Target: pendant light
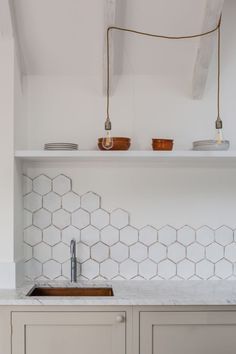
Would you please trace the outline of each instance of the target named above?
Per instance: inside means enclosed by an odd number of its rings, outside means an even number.
[[[113,146],[113,139],[111,134],[112,126],[111,121],[109,115],[110,92],[110,52],[109,33],[111,29],[111,27],[110,26],[107,30],[106,42],[107,44],[107,113],[107,117],[105,123],[105,135],[102,140],[102,147],[106,150],[111,150]]]
[[[223,140],[223,124],[222,120],[220,116],[220,65],[221,35],[220,31],[221,27],[221,15],[219,21],[215,28],[206,32],[201,33],[187,36],[168,36],[149,33],[121,27],[113,26],[107,28],[107,90],[107,117],[105,121],[105,132],[104,136],[102,140],[102,145],[104,149],[108,150],[112,149],[113,145],[112,130],[112,125],[109,112],[110,108],[110,46],[109,42],[110,38],[109,34],[113,30],[131,33],[142,36],[154,37],[155,38],[170,40],[179,40],[192,39],[207,36],[212,34],[217,31],[218,35],[218,69],[217,76],[218,74],[217,87],[217,118],[215,122],[216,134],[215,140],[210,140],[198,141],[193,143],[193,150],[227,150],[229,147],[229,142]],[[199,148],[197,147],[202,146]]]
[[[230,146],[230,142],[228,140],[224,140],[223,135],[223,123],[221,118],[220,109],[220,104],[221,74],[221,16],[220,18],[217,30],[218,39],[217,40],[217,117],[215,123],[215,139],[213,140],[202,140],[193,142],[193,150],[202,151],[221,151],[228,150]]]
[[[221,63],[221,18],[220,16],[220,24],[217,32],[218,36],[217,56],[217,118],[215,123],[216,133],[216,143],[218,144],[222,144],[223,140],[223,123],[220,116],[220,79],[221,69],[220,71]]]

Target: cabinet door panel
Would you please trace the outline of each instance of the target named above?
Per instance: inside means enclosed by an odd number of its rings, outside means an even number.
[[[167,313],[159,312],[142,312],[140,315],[140,354],[200,354],[236,354],[236,313],[224,312],[165,312]]]
[[[67,313],[29,312],[27,313],[13,313],[12,322],[13,327],[12,346],[12,354],[68,354],[66,353],[75,354],[125,354],[125,322],[121,323],[115,320],[118,315],[126,316],[124,313],[116,312],[87,312]]]

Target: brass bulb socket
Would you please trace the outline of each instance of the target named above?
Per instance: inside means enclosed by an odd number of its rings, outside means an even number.
[[[222,129],[223,127],[223,123],[221,119],[219,118],[218,117],[215,123],[216,129]]]
[[[112,128],[111,122],[108,118],[105,123],[105,130],[111,130]]]

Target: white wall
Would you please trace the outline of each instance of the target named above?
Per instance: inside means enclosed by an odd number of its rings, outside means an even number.
[[[14,260],[16,265],[16,283],[19,284],[22,282],[24,274],[23,273],[23,259],[24,255],[22,243],[23,243],[23,212],[22,189],[22,166],[20,162],[15,160],[14,163]],[[15,150],[20,146],[26,146],[26,133],[25,129],[26,125],[25,102],[23,95],[22,79],[19,64],[19,59],[16,47],[14,50],[14,65],[13,69],[14,75],[14,146]]]
[[[14,286],[15,282],[14,246],[14,235],[13,231],[14,225],[14,215],[13,211],[14,205],[14,138],[14,113],[13,109],[14,105],[14,45],[12,40],[5,37],[0,37],[0,94],[1,100],[0,111],[1,133],[2,131],[0,142],[0,160],[1,164],[0,175],[0,196],[1,194],[0,203],[0,222],[1,226],[0,243],[0,287],[10,287]]]
[[[15,265],[22,260],[22,232],[21,167],[14,163],[14,148],[39,149],[48,141],[74,141],[79,143],[81,149],[96,149],[96,139],[103,134],[103,125],[105,117],[105,97],[101,95],[102,89],[102,12],[100,6],[94,17],[100,16],[100,20],[96,22],[96,33],[101,40],[93,47],[93,34],[89,32],[90,41],[85,41],[86,46],[83,58],[89,53],[89,64],[85,71],[81,64],[75,76],[26,76],[23,80],[23,91],[12,38],[0,38],[0,119],[1,123],[0,156],[1,165],[0,180],[1,209],[0,218],[1,225],[0,244],[0,287],[14,287],[16,282],[16,274],[21,268]],[[192,101],[191,96],[191,82],[197,43],[160,43],[137,38],[115,36],[118,43],[116,55],[121,56],[121,60],[116,65],[116,71],[125,73],[117,78],[118,83],[111,101],[111,114],[114,135],[125,135],[133,138],[132,149],[149,149],[152,137],[174,137],[176,149],[190,149],[192,140],[214,137],[216,78],[216,62],[213,61],[205,95],[203,101]],[[235,228],[235,169],[162,169],[157,167],[89,165],[59,165],[25,166],[26,173],[36,175],[39,171],[53,176],[64,171],[73,179],[73,184],[80,194],[92,189],[103,197],[104,207],[111,210],[120,207],[126,209],[131,213],[132,223],[140,227],[149,223],[158,227],[167,224],[179,227],[187,223],[195,228],[205,224],[217,227],[224,223]],[[184,0],[166,19],[167,10],[173,5],[170,1],[150,1],[150,6],[157,6],[150,21],[148,16],[143,13],[144,1],[130,0],[125,9],[126,16],[122,24],[152,31],[183,33],[191,24],[191,33],[200,30],[205,0],[201,0],[195,10],[196,2]],[[234,16],[236,8],[235,1],[227,0],[223,19],[222,58],[222,116],[225,126],[225,137],[230,139],[232,148],[236,149],[236,139],[235,135],[236,123],[234,116],[236,109],[235,93],[236,89],[236,48],[234,43],[236,28]],[[66,72],[70,52],[74,47],[79,62],[81,48],[73,36],[54,74],[60,73],[59,67],[61,62]],[[34,61],[31,56],[32,61],[29,65],[34,73],[41,64],[48,68],[48,63]],[[33,46],[43,51],[48,44],[48,40],[41,46]],[[57,41],[57,50],[63,49],[63,41]],[[72,26],[67,35],[78,30]],[[77,60],[72,60],[73,74]],[[86,16],[80,13],[86,26]],[[25,35],[30,34],[25,26]],[[183,21],[180,13],[188,21]],[[84,41],[83,34],[79,41]],[[39,20],[39,28],[43,25]],[[191,16],[196,10],[196,16]],[[51,16],[48,20],[51,26]],[[51,61],[49,67],[54,67]]]
[[[183,77],[149,76],[123,76],[119,78],[119,83],[114,95],[111,100],[111,115],[114,136],[128,136],[132,138],[132,149],[151,149],[151,139],[155,137],[164,137],[175,138],[175,149],[191,149],[193,140],[214,138],[215,131],[214,126],[216,114],[215,86],[208,85],[204,99],[200,101],[190,98],[190,78]],[[65,140],[78,142],[81,150],[92,149],[96,147],[97,138],[103,134],[105,115],[105,99],[99,91],[101,82],[99,78],[93,77],[67,78],[39,77],[26,77],[27,92],[26,96],[29,121],[28,130],[28,147],[35,149],[42,148],[45,142]],[[231,142],[232,148],[236,148],[236,142],[234,134],[235,121],[231,115],[235,108],[235,102],[230,94],[229,81],[225,80],[222,87],[223,95],[223,112],[222,117],[224,121],[225,135]],[[232,72],[228,78],[232,80]],[[234,86],[232,81],[232,91]]]
[[[220,169],[170,168],[146,167],[140,166],[132,167],[121,165],[99,165],[91,166],[72,164],[65,164],[59,165],[50,163],[45,165],[39,164],[24,168],[27,175],[34,177],[43,172],[50,177],[63,173],[72,178],[74,190],[79,194],[83,194],[88,191],[93,191],[101,195],[104,209],[112,211],[117,208],[122,208],[130,212],[132,225],[140,228],[148,224],[159,228],[167,224],[174,226],[178,228],[186,224],[196,228],[206,225],[216,228],[224,224],[236,228],[235,211],[236,206],[235,189],[235,181],[236,173],[235,169]]]
[[[133,138],[132,149],[150,149],[151,137],[174,137],[176,149],[189,149],[193,140],[214,137],[214,124],[216,117],[216,52],[211,68],[205,94],[203,100],[197,101],[191,99],[192,76],[198,40],[174,43],[168,42],[165,46],[163,41],[138,38],[131,35],[124,35],[124,52],[118,53],[123,58],[125,75],[119,76],[117,86],[114,95],[111,100],[111,115],[114,135],[126,135]],[[81,149],[93,149],[96,145],[96,138],[102,134],[105,115],[105,97],[101,96],[102,81],[102,69],[100,65],[97,69],[97,76],[91,75],[67,76],[29,76],[25,78],[28,125],[28,148],[41,148],[45,142],[51,140],[71,140],[78,141]],[[235,1],[227,0],[225,7],[222,26],[222,115],[225,131],[225,137],[231,141],[232,148],[236,148],[236,140],[234,133],[236,122],[233,116],[236,108],[234,97],[236,86],[236,71],[235,67],[236,53],[234,38],[236,31],[234,16],[236,5]],[[159,31],[164,33],[176,30],[180,33],[186,32],[186,28],[190,28],[190,23],[172,23],[170,18],[170,31],[163,24],[169,21],[162,21]],[[145,24],[140,19],[140,13],[137,6],[136,13],[124,22],[136,28],[141,21],[140,28],[144,28]],[[191,33],[198,32],[200,27],[203,1],[191,28]],[[153,61],[158,59],[159,52],[159,59],[154,67]]]
[[[22,279],[23,274],[21,264],[23,260],[22,233],[23,225],[23,208],[21,184],[22,168],[20,164],[14,160],[14,150],[20,146],[24,147],[25,135],[24,133],[26,125],[23,119],[24,115],[23,110],[24,101],[21,88],[21,77],[16,54],[15,43],[11,36],[0,37],[0,95],[1,99],[0,112],[1,129],[0,150],[0,163],[1,161],[0,184],[0,211],[1,232],[0,239],[0,288],[15,287],[18,280]]]
[[[139,227],[146,224],[151,224],[159,227],[166,224],[179,226],[187,224],[197,227],[206,224],[216,227],[225,224],[236,227],[235,214],[235,177],[236,173],[235,169],[203,169],[193,168],[167,169],[153,168],[114,166],[110,168],[98,165],[89,167],[69,166],[54,167],[50,165],[38,170],[26,169],[27,173],[35,175],[40,171],[53,175],[66,171],[71,177],[79,193],[92,190],[102,195],[106,208],[111,209],[121,207],[131,212],[132,219]],[[182,63],[180,72],[172,72],[168,76],[169,59],[163,69],[158,69],[156,75],[124,75],[118,77],[118,84],[111,102],[111,117],[113,125],[113,134],[117,136],[121,135],[133,137],[132,149],[150,149],[151,137],[166,137],[175,138],[175,149],[190,149],[193,140],[214,138],[214,124],[216,117],[216,60],[213,60],[206,90],[203,100],[197,101],[191,99],[191,84],[195,52],[189,52],[189,44],[181,43],[181,52],[178,52],[178,63]],[[69,141],[78,142],[81,150],[96,148],[96,139],[103,134],[103,126],[105,115],[105,98],[101,94],[101,76],[64,77],[26,76],[25,81],[25,94],[28,122],[28,147],[34,149],[43,148],[43,143],[51,141]],[[236,31],[234,16],[236,9],[236,2],[227,1],[222,26],[222,116],[224,123],[225,138],[231,140],[231,149],[236,149],[236,122],[235,118],[236,104],[234,97],[236,89],[236,48],[233,41]],[[140,61],[150,54],[145,51],[136,57],[132,51],[126,52],[126,60],[136,73]]]

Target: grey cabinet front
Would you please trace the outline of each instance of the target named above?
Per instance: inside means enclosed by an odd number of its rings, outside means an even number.
[[[236,312],[140,312],[140,354],[236,354]]]
[[[125,313],[121,312],[14,312],[12,315],[12,326],[13,330],[12,337],[12,354],[105,354],[126,354],[125,344],[126,334]]]

